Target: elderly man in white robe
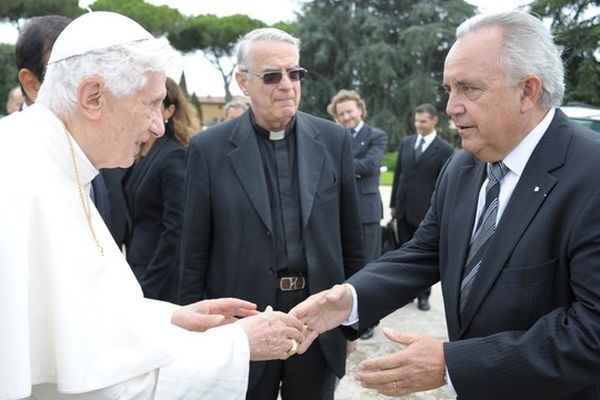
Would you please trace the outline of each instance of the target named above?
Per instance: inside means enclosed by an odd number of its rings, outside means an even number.
[[[130,167],[142,143],[165,132],[159,109],[165,94],[165,68],[174,53],[166,41],[156,39],[131,19],[114,13],[92,12],[75,19],[56,40],[36,105],[0,121],[0,180],[4,188],[0,201],[0,354],[0,399],[244,399],[250,360],[285,359],[294,354],[305,335],[303,325],[293,317],[270,310],[259,313],[253,304],[235,298],[204,301],[183,307],[144,298],[136,280],[89,197],[90,183],[101,167]]]

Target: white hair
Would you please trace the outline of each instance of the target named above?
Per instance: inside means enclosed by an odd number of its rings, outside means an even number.
[[[515,84],[521,81],[529,75],[537,75],[542,81],[542,90],[540,103],[545,110],[561,106],[564,93],[564,66],[561,56],[562,49],[554,42],[552,34],[543,24],[541,20],[523,11],[511,11],[498,13],[478,15],[467,20],[457,28],[457,39],[480,29],[490,27],[497,27],[501,29],[503,37],[502,52],[498,58],[498,64],[507,75],[511,83]]]
[[[77,93],[79,84],[87,77],[95,76],[100,78],[108,91],[117,98],[125,98],[132,95],[147,83],[147,73],[164,71],[174,58],[176,54],[165,38],[134,41],[82,54],[49,64],[37,100],[58,115],[66,116],[73,111],[77,102]]]
[[[296,48],[298,55],[300,50],[300,39],[296,38],[288,33],[276,28],[259,28],[248,33],[239,39],[236,45],[237,50],[236,51],[238,67],[241,71],[248,71],[251,63],[251,47],[253,43],[260,41],[283,42],[291,44]]]

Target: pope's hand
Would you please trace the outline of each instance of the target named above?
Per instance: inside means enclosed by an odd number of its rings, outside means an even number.
[[[172,317],[172,323],[185,329],[189,330],[202,332],[208,329],[237,321],[236,317],[245,317],[257,314],[256,305],[250,302],[234,298],[221,298],[219,299],[204,300],[176,309]]]
[[[250,359],[253,361],[258,361],[280,359],[286,359],[292,356],[296,353],[299,346],[304,341],[304,326],[299,320],[285,313],[272,311],[269,306],[263,313],[239,320],[237,323],[243,328],[247,335],[250,349]]]
[[[359,371],[356,375],[356,379],[365,387],[375,389],[388,396],[403,396],[409,393],[437,388],[444,384],[445,362],[442,342],[427,336],[412,335],[384,328],[383,332],[387,338],[402,345],[402,349],[394,353],[365,360],[359,364]]]
[[[351,290],[344,286],[340,285],[336,285],[330,289],[315,294],[293,308],[289,314],[297,318],[303,322],[307,331],[305,339],[297,352],[301,354],[308,348],[313,340],[320,334],[336,327],[348,319],[352,308],[353,299]]]

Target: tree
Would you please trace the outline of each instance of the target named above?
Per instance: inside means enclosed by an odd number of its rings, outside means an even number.
[[[415,0],[315,0],[303,6],[303,14],[299,15],[297,33],[302,41],[302,55],[301,64],[309,69],[309,78],[304,84],[302,110],[325,116],[325,109],[331,97],[342,88],[357,90],[366,102],[370,121],[390,134],[389,147],[395,148],[403,136],[414,131],[412,122],[414,107],[425,102],[435,103],[441,111],[445,106],[446,96],[441,87],[444,59],[454,39],[456,27],[463,21],[474,14],[474,7],[461,0],[434,0],[427,2]],[[442,135],[449,137],[447,118],[443,112],[439,130]]]
[[[233,73],[236,66],[232,59],[234,55],[235,45],[240,36],[254,29],[264,27],[264,23],[244,15],[237,14],[220,18],[211,14],[190,17],[179,27],[169,31],[169,38],[172,44],[179,50],[185,52],[191,52],[197,50],[202,50],[203,54],[220,73],[223,79],[226,101],[231,100],[232,96],[229,89],[230,84],[233,78]]]
[[[7,97],[11,89],[18,85],[16,64],[15,55],[15,46],[8,44],[0,44],[0,115],[4,114]]]
[[[540,15],[551,19],[551,28],[558,44],[564,47],[563,59],[566,65],[566,87],[565,102],[583,102],[600,107],[600,0],[535,0],[531,6],[531,11]]]
[[[185,21],[185,17],[176,9],[165,6],[155,6],[147,3],[143,0],[97,0],[89,7],[95,11],[111,11],[120,13],[133,19],[154,35],[159,36],[164,35],[180,26]]]
[[[8,21],[18,27],[20,20],[32,17],[53,14],[61,15],[73,18],[81,14],[85,11],[78,7],[78,0],[2,0],[0,3],[0,22],[4,22]]]

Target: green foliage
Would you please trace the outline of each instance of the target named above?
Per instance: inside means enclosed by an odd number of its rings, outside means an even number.
[[[591,105],[600,106],[600,40],[600,0],[535,0],[531,6],[531,10],[543,17],[551,18],[551,28],[555,36],[557,43],[564,47],[563,58],[566,64],[566,88],[565,103],[572,102],[583,102]]]
[[[2,0],[0,3],[0,21],[4,22],[8,21],[17,25],[20,19],[28,18],[38,16],[53,14],[61,15],[69,17],[75,17],[83,13],[83,10],[78,7],[78,0]]]
[[[382,186],[392,186],[393,184],[394,173],[392,169],[392,171],[387,170],[389,171],[383,172],[380,175],[380,180],[379,184]]]
[[[0,115],[5,113],[6,100],[11,89],[18,85],[16,64],[15,55],[15,46],[10,44],[0,44]]]
[[[147,3],[142,0],[97,0],[89,7],[95,11],[110,11],[117,12],[132,18],[154,35],[159,36],[165,34],[181,25],[184,21],[182,14],[176,9],[171,8],[167,6],[155,6]]]
[[[387,168],[387,170],[393,172],[395,168],[396,165],[398,150],[390,152],[384,154],[384,156],[382,160],[382,166],[388,167]]]
[[[453,41],[456,27],[474,13],[474,7],[461,0],[434,0],[426,2],[414,0],[314,0],[303,5],[303,14],[299,15],[297,34],[302,41],[302,65],[309,69],[309,78],[303,85],[303,110],[322,116],[326,116],[326,107],[333,95],[340,89],[353,89],[359,92],[367,104],[369,122],[389,133],[389,149],[395,149],[402,137],[413,132],[413,111],[416,106],[425,102],[436,104],[439,110],[443,112],[447,96],[441,88],[444,59]],[[447,116],[441,112],[438,133],[452,141]]]
[[[200,15],[186,19],[181,25],[169,31],[169,38],[174,47],[183,52],[191,52],[197,50],[202,50],[203,54],[222,75],[227,102],[232,98],[229,87],[233,77],[233,73],[235,69],[235,63],[230,67],[231,59],[234,55],[235,45],[239,37],[254,29],[266,26],[262,21],[253,19],[245,15],[237,14],[220,18],[212,14]]]

